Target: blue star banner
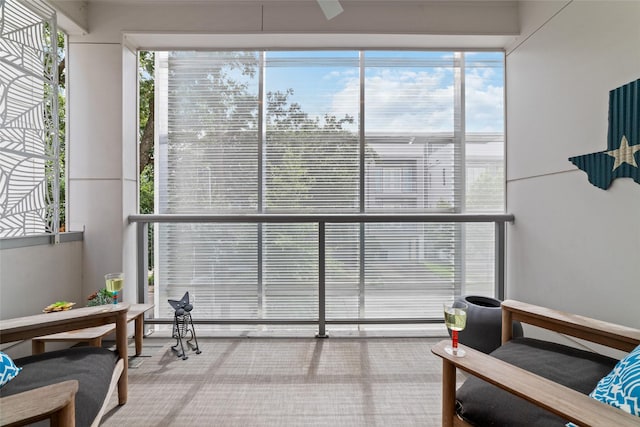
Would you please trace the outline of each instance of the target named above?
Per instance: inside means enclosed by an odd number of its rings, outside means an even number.
[[[587,173],[589,182],[595,186],[606,190],[611,184],[614,179],[624,177],[632,178],[636,183],[640,184],[640,79],[613,90],[609,94],[609,104],[607,150],[568,158],[577,167]]]

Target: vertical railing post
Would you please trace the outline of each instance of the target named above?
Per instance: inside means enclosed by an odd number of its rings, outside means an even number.
[[[318,292],[318,333],[315,337],[322,338],[327,338],[326,331],[326,317],[325,284],[325,222],[321,220],[318,224],[318,287],[319,285]]]
[[[504,300],[505,294],[505,222],[497,221],[495,223],[495,273],[494,271],[495,279],[495,297],[500,300]]]
[[[263,259],[264,255],[263,250],[263,223],[257,223],[257,279],[258,317],[259,319],[263,319],[266,312],[264,308],[265,298],[265,293],[263,273]]]
[[[138,222],[136,230],[137,232],[136,244],[137,258],[137,303],[143,303],[147,302],[148,288],[148,222]]]
[[[364,222],[359,223],[359,255],[358,296],[358,315],[360,319],[364,318],[366,313],[365,308],[366,301],[365,288],[365,273],[366,275],[365,264],[366,251],[365,244],[365,235],[366,227]]]

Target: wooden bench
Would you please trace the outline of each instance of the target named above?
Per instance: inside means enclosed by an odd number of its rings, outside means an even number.
[[[586,351],[549,342],[547,354],[552,354],[550,363],[548,355],[535,372],[524,367],[535,365],[539,356],[544,356],[543,345],[530,343],[520,348],[527,352],[513,352],[507,357],[508,348],[516,347],[527,338],[513,339],[512,321],[516,321],[585,340],[625,352],[630,352],[640,344],[640,330],[561,311],[507,299],[502,304],[502,346],[489,355],[462,345],[466,352],[464,357],[451,356],[444,350],[450,340],[441,341],[432,348],[432,353],[443,359],[442,404],[442,427],[482,425],[532,425],[536,420],[538,425],[559,425],[564,427],[567,420],[581,426],[640,426],[639,418],[611,405],[606,404],[588,396],[589,391],[581,392],[564,384],[577,384],[577,380],[592,377],[586,390],[592,390],[601,377],[616,364],[614,358],[608,368],[594,376],[593,371],[597,366],[595,354],[584,357],[585,365],[579,366]],[[457,387],[456,373],[458,369],[469,375],[461,387]],[[574,370],[563,370],[569,355],[573,358]],[[546,414],[556,414],[560,419],[547,422]],[[567,379],[570,374],[579,372],[579,378]],[[517,355],[527,355],[518,361]]]
[[[85,347],[74,347],[56,352],[16,359],[14,363],[22,368],[21,373],[0,389],[0,425],[21,426],[48,419],[51,425],[63,427],[98,425],[108,405],[111,393],[118,387],[118,405],[125,405],[128,396],[127,315],[129,303],[119,303],[51,313],[43,313],[19,318],[0,320],[0,344],[22,341],[35,338],[43,334],[56,334],[62,332],[95,327],[115,323],[116,353],[103,348]],[[67,363],[70,356],[75,363]]]
[[[107,324],[104,325],[37,337],[32,339],[32,354],[39,354],[45,352],[45,342],[88,342],[89,346],[102,347],[102,339],[115,331],[116,324]],[[140,356],[142,352],[142,345],[144,322],[144,313],[154,307],[154,304],[132,304],[127,314],[127,322],[135,321],[135,330],[134,334],[135,344],[135,355]]]

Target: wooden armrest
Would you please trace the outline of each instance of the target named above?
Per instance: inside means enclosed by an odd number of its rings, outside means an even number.
[[[451,410],[455,400],[455,367],[473,375],[581,426],[633,426],[638,427],[639,422],[638,418],[619,409],[598,401],[586,395],[478,351],[466,346],[460,345],[466,352],[465,357],[455,357],[448,354],[444,349],[450,340],[444,340],[434,346],[431,351],[444,361],[443,371],[454,375],[443,375],[443,391],[448,393],[452,392],[454,396],[443,396],[443,402],[449,400]]]
[[[502,311],[502,325],[511,325],[511,321],[518,321],[579,338],[628,352],[632,351],[636,346],[640,345],[640,330],[557,310],[512,300],[507,300],[501,303]],[[511,339],[512,335],[511,328],[502,327],[502,343]]]
[[[77,380],[69,380],[1,398],[0,403],[0,426],[20,426],[50,418],[52,419],[52,425],[65,426],[75,426],[75,396],[78,390],[79,384]]]
[[[40,336],[112,323],[117,322],[117,318],[120,313],[125,315],[131,305],[125,303],[105,305],[73,309],[66,311],[38,314],[30,316],[4,320],[0,320],[0,343],[18,341]]]

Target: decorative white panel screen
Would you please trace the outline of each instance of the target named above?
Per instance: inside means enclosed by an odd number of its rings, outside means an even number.
[[[59,218],[58,105],[56,23],[55,12],[43,2],[36,1],[0,0],[0,237],[11,237],[42,233],[57,233]]]

